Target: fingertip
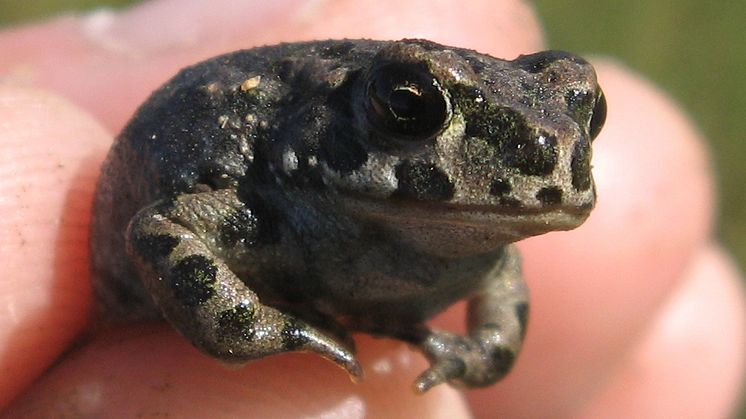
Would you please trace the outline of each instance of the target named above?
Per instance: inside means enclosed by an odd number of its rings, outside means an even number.
[[[85,325],[90,301],[87,243],[90,206],[99,163],[110,140],[110,135],[88,115],[58,97],[41,91],[0,83],[0,134],[3,144],[0,154],[0,166],[5,174],[0,181],[0,232],[0,252],[3,256],[3,279],[0,283],[0,293],[6,302],[0,312],[0,350],[4,355],[0,363],[0,405],[7,403],[56,359]]]
[[[366,370],[366,379],[360,384],[351,384],[344,371],[318,356],[310,354],[284,354],[253,361],[237,369],[228,369],[197,351],[166,326],[151,325],[133,327],[101,336],[68,358],[47,375],[10,409],[10,417],[60,417],[71,412],[90,417],[127,417],[146,416],[155,412],[170,417],[209,417],[213,418],[256,417],[326,417],[333,418],[394,417],[451,418],[468,417],[465,403],[457,391],[441,386],[422,396],[414,395],[410,386],[418,370],[425,367],[422,358],[413,355],[410,349],[399,343],[365,337],[359,339],[360,359]]]
[[[736,405],[744,378],[746,354],[746,295],[741,277],[732,261],[717,246],[706,246],[695,259],[680,287],[664,305],[626,362],[618,369],[618,373],[579,417],[686,417],[713,418],[730,417]]]
[[[526,2],[510,0],[480,0],[467,3],[445,2],[434,2],[427,0],[418,0],[403,2],[395,0],[376,0],[354,1],[342,0],[340,1],[317,2],[308,7],[300,8],[291,24],[283,28],[301,39],[345,38],[367,38],[389,40],[408,38],[423,38],[453,46],[473,49],[505,58],[513,58],[520,54],[540,50],[543,43],[540,25],[532,7]],[[280,39],[287,39],[287,32],[278,32]]]

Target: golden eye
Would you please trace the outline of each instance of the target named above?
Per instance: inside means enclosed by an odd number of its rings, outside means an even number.
[[[367,110],[369,122],[382,133],[399,139],[410,140],[422,140],[431,138],[443,129],[449,117],[449,106],[445,94],[432,74],[415,66],[396,63],[388,63],[380,66],[373,71],[367,86]]]

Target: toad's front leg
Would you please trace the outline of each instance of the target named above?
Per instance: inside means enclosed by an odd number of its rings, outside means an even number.
[[[126,236],[128,254],[134,259],[144,284],[169,322],[202,351],[227,362],[241,362],[287,351],[307,351],[314,352],[336,363],[347,371],[354,378],[361,377],[361,369],[352,352],[330,336],[294,317],[261,303],[255,293],[231,271],[220,255],[219,231],[228,218],[240,214],[238,226],[248,243],[256,235],[257,217],[231,190],[220,190],[180,196],[172,201],[157,203],[140,211],[131,221]]]
[[[435,385],[445,382],[468,387],[482,387],[492,384],[504,376],[511,369],[520,350],[525,332],[528,307],[528,294],[522,278],[520,266],[520,255],[513,245],[506,247],[503,259],[485,288],[468,302],[468,337],[442,331],[432,331],[424,335],[418,345],[433,364],[415,381],[415,389],[419,392],[425,392]]]

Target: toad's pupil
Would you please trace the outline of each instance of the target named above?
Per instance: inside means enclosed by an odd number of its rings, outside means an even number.
[[[389,97],[389,109],[398,119],[411,120],[420,117],[425,108],[425,103],[424,103],[421,91],[415,86],[404,86],[395,89]]]

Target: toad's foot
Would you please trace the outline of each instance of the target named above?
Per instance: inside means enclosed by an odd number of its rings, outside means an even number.
[[[499,332],[484,327],[471,336],[464,336],[442,331],[433,331],[420,345],[421,349],[431,362],[432,366],[419,376],[414,385],[415,391],[422,394],[436,385],[447,382],[457,386],[468,387],[483,387],[494,383],[506,374],[512,366],[517,354],[511,345],[501,344]]]

